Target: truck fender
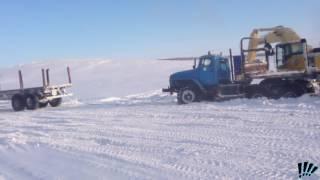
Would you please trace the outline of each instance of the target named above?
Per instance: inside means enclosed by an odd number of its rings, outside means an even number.
[[[189,87],[195,88],[201,92],[201,93],[205,93],[206,95],[207,91],[205,88],[198,80],[194,79],[179,79],[174,82],[176,88],[174,89],[177,91],[182,88]]]
[[[207,92],[207,91],[203,85],[197,80],[196,79],[192,79],[192,81],[199,89],[202,93],[206,94]]]

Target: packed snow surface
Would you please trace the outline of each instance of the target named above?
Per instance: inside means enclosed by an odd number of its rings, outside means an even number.
[[[8,101],[0,101],[0,179],[131,179],[298,179],[297,163],[308,161],[320,166],[320,98],[306,96],[296,99],[269,100],[265,99],[239,99],[222,102],[204,102],[180,106],[176,104],[175,97],[161,92],[160,88],[168,86],[168,77],[171,73],[191,67],[192,63],[152,61],[127,61],[93,60],[91,61],[66,61],[42,62],[8,68],[0,70],[0,82],[2,90],[16,87],[16,70],[23,69],[25,77],[25,83],[31,86],[41,84],[40,68],[50,67],[52,79],[57,83],[66,81],[64,68],[69,65],[72,70],[74,87],[72,89],[74,97],[65,99],[64,104],[57,108],[46,108],[35,111],[13,112]],[[312,178],[319,179],[319,171]],[[38,82],[32,81],[39,78]]]

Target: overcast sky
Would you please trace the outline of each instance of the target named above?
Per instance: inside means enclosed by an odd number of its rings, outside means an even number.
[[[291,27],[308,40],[311,44],[320,46],[320,25],[319,14],[320,0],[314,0],[240,0],[149,0],[16,0],[1,0],[0,5],[0,66],[5,66],[42,60],[103,58],[114,59],[151,59],[180,56],[199,56],[210,50],[218,52],[232,48],[237,52],[239,48],[239,41],[242,36],[248,36],[253,28],[270,27],[280,25]]]

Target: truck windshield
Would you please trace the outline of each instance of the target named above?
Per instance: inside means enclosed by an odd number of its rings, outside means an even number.
[[[212,60],[208,58],[204,58],[200,60],[199,67],[207,67],[211,66]]]

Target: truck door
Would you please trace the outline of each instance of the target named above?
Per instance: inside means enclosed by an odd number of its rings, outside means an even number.
[[[217,77],[218,77],[219,84],[223,84],[230,83],[230,74],[228,66],[225,60],[220,60],[219,62],[218,73]]]
[[[200,74],[200,80],[203,85],[207,87],[214,86],[218,84],[217,82],[215,66],[215,62],[213,58],[204,58],[200,60],[200,64],[199,68]]]

